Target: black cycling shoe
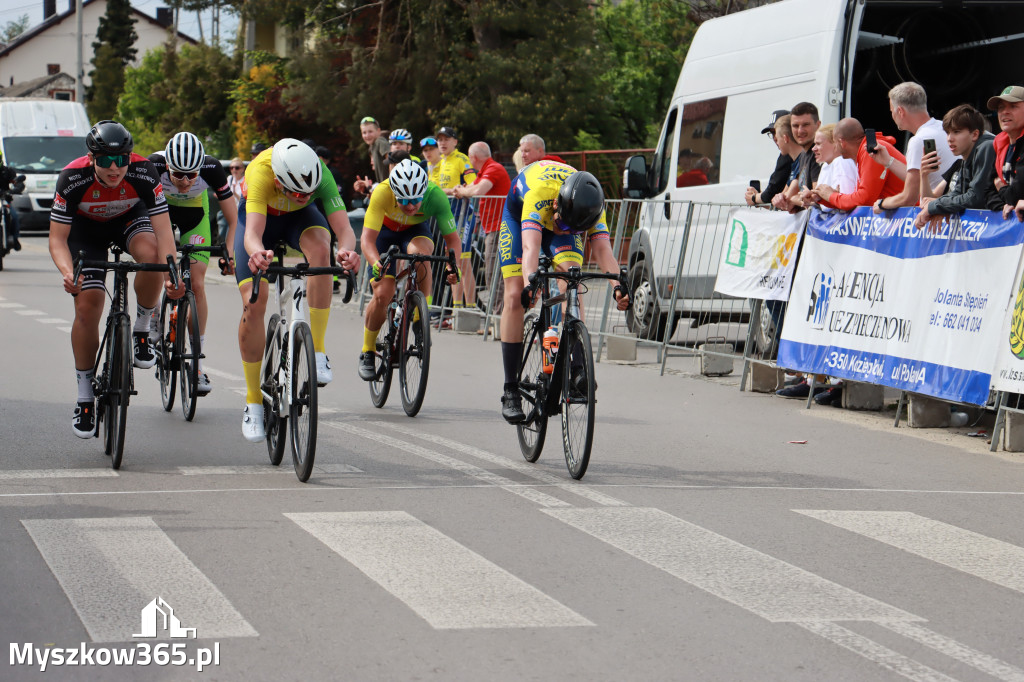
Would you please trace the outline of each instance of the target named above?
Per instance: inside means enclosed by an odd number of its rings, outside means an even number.
[[[518,424],[525,421],[525,414],[522,408],[522,401],[517,389],[506,389],[501,399],[502,409],[502,416],[509,424]]]
[[[83,439],[95,437],[97,425],[96,423],[94,402],[90,400],[77,403],[72,421],[73,431],[76,436]]]
[[[142,369],[147,369],[153,367],[156,363],[156,357],[153,351],[148,330],[141,332],[133,332],[134,344],[134,367]]]
[[[359,358],[358,373],[360,378],[365,381],[371,381],[375,379],[377,373],[375,367],[374,353],[372,352],[364,352],[360,353]]]

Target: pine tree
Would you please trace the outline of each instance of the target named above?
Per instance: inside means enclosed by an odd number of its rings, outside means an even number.
[[[133,16],[130,0],[108,0],[104,16],[100,19],[97,31],[97,40],[91,44],[96,52],[104,43],[112,46],[114,55],[120,59],[123,67],[127,67],[135,61],[136,55],[134,44],[138,37],[134,27],[135,20]]]
[[[92,43],[94,50],[93,69],[89,74],[91,83],[86,92],[86,103],[91,117],[96,120],[112,117],[117,107],[118,100],[123,90],[125,68],[134,62],[136,54],[134,46],[137,36],[134,27],[131,5],[129,0],[108,0],[105,14],[100,20],[97,31],[97,41]]]

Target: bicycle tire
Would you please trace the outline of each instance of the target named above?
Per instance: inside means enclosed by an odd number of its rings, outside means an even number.
[[[171,311],[175,309],[177,302],[167,297],[165,293],[162,297],[158,321],[159,337],[156,344],[157,360],[157,377],[160,384],[161,402],[163,409],[168,412],[173,408],[177,385],[177,358],[174,352],[174,345],[170,340],[170,326]]]
[[[415,291],[408,300],[409,305],[403,315],[402,324],[403,328],[400,335],[401,348],[400,355],[400,385],[403,408],[409,417],[414,417],[421,409],[427,386],[431,346],[429,324],[429,312],[423,292]]]
[[[315,459],[317,436],[318,403],[316,362],[311,329],[304,323],[297,326],[292,341],[292,367],[289,390],[290,394],[289,415],[293,461],[296,475],[300,482],[306,482],[310,477]]]
[[[130,324],[126,316],[117,321],[115,351],[112,355],[113,365],[111,376],[110,393],[111,402],[109,404],[113,443],[111,464],[113,469],[119,469],[123,460],[127,412],[131,389],[133,356]]]
[[[261,384],[262,391],[272,397],[272,401],[263,400],[264,412],[264,423],[268,453],[271,464],[277,467],[282,462],[286,441],[287,427],[286,418],[280,415],[283,404],[283,386],[278,383],[279,371],[282,360],[282,336],[278,332],[281,316],[276,313],[269,320],[266,336],[265,352],[262,371]]]
[[[376,377],[368,383],[372,402],[375,407],[382,408],[385,404],[388,397],[393,375],[392,350],[393,309],[389,307],[389,311],[384,323],[378,333],[375,345],[374,357]]]
[[[175,348],[179,363],[179,376],[182,414],[186,421],[192,421],[195,414],[197,398],[198,368],[201,351],[200,344],[200,331],[198,315],[194,293],[189,290],[179,302],[178,309]]]
[[[572,478],[578,480],[582,478],[588,467],[593,441],[595,418],[594,364],[589,333],[582,321],[576,319],[568,321],[559,343],[567,344],[561,352],[563,356],[561,401],[562,431],[563,448],[567,467]],[[573,363],[582,377],[574,388],[572,380]]]
[[[528,314],[524,320],[524,339],[523,352],[518,380],[519,391],[526,409],[526,419],[521,423],[516,425],[518,439],[523,457],[530,463],[536,462],[542,451],[546,435],[548,417],[544,412],[549,379],[542,369],[542,345],[543,331],[537,314]]]
[[[108,327],[105,350],[104,363],[102,370],[98,372],[97,383],[100,388],[98,399],[97,417],[103,425],[103,431],[104,453],[109,456],[113,450],[115,429],[113,427],[111,414],[112,410],[110,398],[111,375],[113,371],[115,353],[117,326],[108,318]]]

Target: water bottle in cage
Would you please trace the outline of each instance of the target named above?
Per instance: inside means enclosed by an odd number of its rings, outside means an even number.
[[[554,369],[554,358],[558,351],[558,333],[553,325],[544,333],[542,342],[543,348],[542,356],[543,368],[543,372],[547,374],[552,374]]]
[[[399,303],[396,302],[392,304],[394,308],[394,312],[393,317],[394,325],[397,329],[401,324],[402,308]]]

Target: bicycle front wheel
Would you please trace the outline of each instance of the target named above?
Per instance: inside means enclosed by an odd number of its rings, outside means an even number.
[[[581,479],[587,470],[592,447],[595,416],[595,389],[594,366],[589,332],[580,320],[571,320],[567,324],[559,343],[566,344],[562,379],[561,400],[563,447],[568,470],[573,479]]]
[[[543,332],[537,314],[528,314],[524,321],[523,354],[520,364],[518,383],[526,418],[522,423],[516,425],[518,438],[522,454],[528,462],[536,462],[543,448],[547,425],[547,416],[543,410],[547,392],[548,376],[543,372],[542,351],[542,338]]]
[[[291,347],[292,351],[292,367],[289,391],[290,395],[289,416],[291,423],[291,437],[293,460],[296,474],[300,482],[306,482],[311,474],[315,457],[317,433],[317,378],[314,348],[310,328],[304,323],[296,327]]]
[[[390,331],[393,327],[393,311],[390,310],[378,334],[375,346],[374,358],[376,377],[368,383],[372,402],[375,407],[379,408],[383,407],[387,400],[392,380],[393,373],[391,337]]]
[[[279,331],[281,316],[275,313],[271,318],[268,324],[261,382],[261,391],[271,397],[270,402],[264,397],[264,423],[268,453],[271,464],[277,467],[282,462],[286,439],[287,425],[286,418],[282,416],[283,404],[283,386],[278,380],[284,356],[282,335]]]
[[[186,421],[192,421],[195,415],[197,396],[196,389],[198,381],[198,368],[201,352],[199,318],[194,294],[190,291],[179,301],[177,317],[177,327],[175,345],[176,354],[179,359],[179,370],[182,413]]]
[[[167,297],[165,293],[162,297],[159,318],[159,337],[156,342],[157,364],[157,374],[160,385],[161,403],[165,411],[171,411],[175,400],[176,386],[177,358],[173,351],[174,344],[171,340],[171,316],[177,302]]]
[[[132,373],[132,345],[130,325],[127,317],[121,317],[117,323],[113,346],[107,414],[109,433],[112,449],[112,469],[119,469],[122,462],[124,447],[127,411],[131,389]]]
[[[424,399],[428,377],[430,354],[430,345],[429,314],[425,297],[422,292],[416,291],[409,299],[410,304],[403,317],[403,329],[401,333],[400,381],[403,407],[408,416],[413,417],[420,411]]]

